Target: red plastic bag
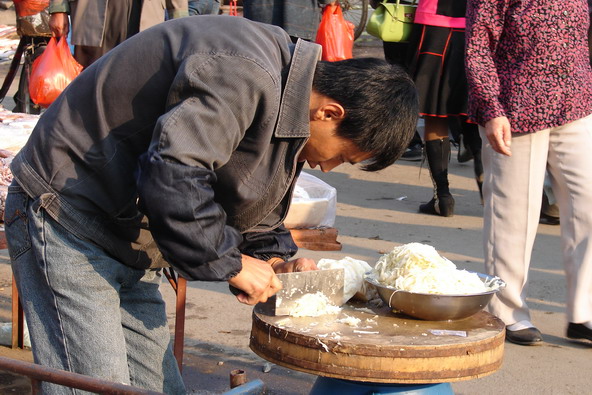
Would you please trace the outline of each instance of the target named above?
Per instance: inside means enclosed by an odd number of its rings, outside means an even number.
[[[48,7],[50,0],[13,0],[15,5],[16,13],[18,17],[31,16],[39,13]]]
[[[315,41],[323,47],[322,60],[331,61],[336,61],[353,58],[352,54],[354,38],[354,24],[345,20],[343,16],[340,4],[333,3],[325,6]]]
[[[82,71],[82,67],[73,57],[65,37],[61,37],[57,45],[55,37],[52,37],[43,53],[34,61],[32,68],[29,85],[29,90],[30,96],[33,102],[45,108],[49,106],[78,74]]]

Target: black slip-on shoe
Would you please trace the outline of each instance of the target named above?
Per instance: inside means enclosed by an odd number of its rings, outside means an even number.
[[[560,218],[558,217],[551,216],[542,212],[541,212],[540,216],[539,223],[543,224],[552,225],[560,225]]]
[[[583,324],[569,323],[567,330],[567,337],[571,339],[584,339],[592,341],[592,330]]]
[[[506,329],[506,340],[513,343],[521,345],[535,345],[543,341],[543,338],[541,333],[538,329],[534,327],[527,328],[513,331]]]

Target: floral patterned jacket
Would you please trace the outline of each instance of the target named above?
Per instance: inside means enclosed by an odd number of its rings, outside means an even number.
[[[592,73],[589,62],[587,36],[589,21],[587,0],[577,0],[558,2],[554,0],[468,0],[467,6],[466,49],[466,62],[469,87],[469,113],[472,119],[481,125],[496,117],[505,116],[509,119],[513,132],[533,132],[562,125],[584,117],[592,113]]]

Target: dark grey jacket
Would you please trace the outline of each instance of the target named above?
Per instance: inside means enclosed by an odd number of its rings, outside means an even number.
[[[78,236],[94,241],[125,264],[141,268],[161,263],[162,257],[188,279],[226,280],[241,270],[240,247],[243,232],[271,230],[279,226],[286,213],[295,176],[299,170],[297,156],[309,135],[309,100],[315,67],[321,52],[320,46],[302,41],[293,46],[288,35],[279,28],[229,16],[196,16],[169,21],[147,30],[124,42],[79,75],[43,115],[26,145],[11,164],[15,178],[31,197],[37,198],[50,215]]]

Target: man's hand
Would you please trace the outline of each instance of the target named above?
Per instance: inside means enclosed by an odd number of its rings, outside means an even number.
[[[11,156],[14,156],[14,154],[10,151],[2,149],[0,149],[0,158],[7,158]]]
[[[271,262],[271,264],[275,273],[304,272],[303,271],[319,270],[314,260],[307,258],[298,258],[298,259],[287,261],[278,260],[274,262]]]
[[[490,120],[485,124],[485,134],[494,151],[504,155],[511,156],[511,127],[509,121],[506,117],[498,117]]]
[[[227,282],[243,292],[236,296],[239,302],[250,305],[254,305],[260,302],[265,302],[270,297],[279,291],[282,287],[281,283],[275,274],[273,269],[269,263],[242,254],[242,270],[234,277]]]
[[[57,38],[68,35],[69,29],[69,22],[67,13],[59,12],[55,13],[51,13],[49,21],[49,26],[53,36]]]

